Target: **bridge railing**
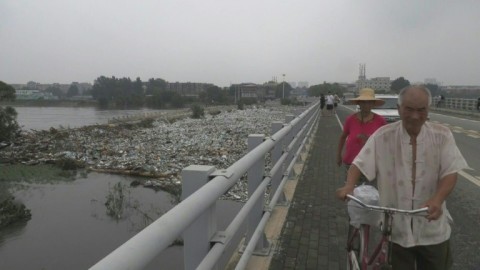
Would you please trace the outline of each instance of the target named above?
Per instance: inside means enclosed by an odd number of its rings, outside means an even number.
[[[273,208],[278,203],[284,205],[286,201],[283,192],[283,187],[293,170],[293,166],[304,149],[318,119],[318,101],[304,111],[286,117],[286,123],[272,122],[272,136],[266,137],[262,134],[250,134],[248,140],[248,153],[226,169],[217,170],[214,166],[192,165],[182,170],[182,201],[169,211],[90,268],[91,269],[142,269],[179,237],[183,234],[184,246],[184,269],[223,269],[241,241],[236,235],[245,233],[243,224],[247,223],[242,256],[237,265],[237,269],[244,269],[251,255],[255,253],[267,255],[270,246],[264,234],[264,228]],[[227,227],[225,231],[218,231],[216,227],[215,210],[215,202],[247,174],[249,199]],[[269,187],[269,205],[265,207],[266,188]],[[266,164],[267,157],[270,162],[271,168]]]
[[[443,100],[434,99],[434,104],[432,104],[433,107],[438,108],[452,109],[456,110],[471,111],[477,111],[477,104],[478,100],[476,99],[454,98],[446,98],[446,99],[442,101]]]

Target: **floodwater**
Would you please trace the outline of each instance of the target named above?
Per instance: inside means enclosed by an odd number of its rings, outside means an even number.
[[[108,123],[108,120],[117,117],[123,116],[136,115],[148,112],[157,112],[162,110],[153,110],[144,108],[135,110],[101,110],[94,107],[33,107],[13,106],[17,112],[17,121],[24,130],[34,129],[35,130],[49,129],[51,127],[56,127],[73,128],[87,125],[102,124]]]
[[[7,231],[0,231],[0,269],[87,269],[135,234],[172,207],[172,196],[162,191],[157,192],[143,187],[131,188],[129,184],[131,180],[121,176],[94,173],[90,173],[86,178],[78,178],[73,181],[60,182],[53,184],[31,184],[21,187],[13,188],[13,193],[16,199],[23,202],[27,208],[31,210],[32,218],[25,224],[17,225]],[[106,198],[113,186],[118,183],[122,183],[127,191],[126,205],[122,217],[118,220],[106,215]],[[161,256],[181,258],[181,247],[175,247],[168,250]],[[171,264],[172,269],[178,269],[177,262],[168,260],[167,264]]]
[[[0,230],[0,269],[43,269],[47,270],[64,269],[87,269],[103,258],[167,211],[172,208],[173,197],[168,193],[138,186],[133,188],[128,185],[134,178],[107,174],[91,173],[85,178],[79,177],[75,180],[50,184],[26,184],[11,189],[17,200],[22,202],[31,210],[32,218],[25,224],[17,224],[5,230]],[[146,269],[166,269],[183,269],[183,246],[172,246],[163,251]],[[126,202],[122,217],[118,220],[107,215],[106,198],[116,183],[121,183],[127,191]],[[225,228],[232,219],[234,214],[240,209],[241,204],[229,201],[218,201],[217,208],[219,219],[219,228]]]
[[[96,263],[144,228],[154,220],[173,207],[173,197],[168,193],[147,188],[129,186],[136,177],[95,173],[86,175],[78,175],[75,180],[57,181],[50,183],[28,183],[12,186],[9,191],[31,211],[32,217],[28,222],[15,225],[0,231],[0,269],[16,270],[27,269],[64,270],[87,269]],[[97,111],[93,108],[60,108],[46,107],[42,108],[26,107],[17,107],[18,121],[25,129],[46,129],[58,125],[73,127],[105,122],[108,118],[121,116],[120,111]],[[172,246],[163,251],[146,269],[183,269],[183,246]],[[127,192],[126,201],[121,218],[117,219],[107,215],[106,200],[116,183],[120,183]],[[230,201],[217,201],[218,230],[224,230],[243,204]],[[129,111],[129,113],[137,113],[140,111]]]

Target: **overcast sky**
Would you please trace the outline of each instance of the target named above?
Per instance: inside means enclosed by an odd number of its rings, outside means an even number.
[[[427,78],[434,78],[445,85],[480,85],[480,1],[394,0],[310,0],[236,0],[130,0],[0,0],[0,80],[9,83],[24,83],[31,81],[50,83],[93,82],[98,76],[138,78],[145,82],[151,78],[161,78],[170,82],[205,82],[223,86],[245,82],[261,83],[271,80],[275,75],[280,82],[284,73],[286,81],[308,81],[310,85],[326,82],[353,82],[357,79],[360,63],[366,64],[366,77],[389,77],[393,79],[403,76],[412,82],[422,82]]]

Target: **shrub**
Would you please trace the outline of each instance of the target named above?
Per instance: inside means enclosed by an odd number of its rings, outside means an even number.
[[[204,108],[197,104],[195,104],[191,106],[192,115],[191,116],[192,118],[197,119],[204,117]]]
[[[20,129],[18,124],[16,120],[17,114],[17,113],[13,107],[8,106],[4,108],[0,106],[0,142],[3,141],[8,141],[12,140]]]

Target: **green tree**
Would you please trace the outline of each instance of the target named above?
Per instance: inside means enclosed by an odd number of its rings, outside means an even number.
[[[8,141],[13,139],[19,130],[19,126],[16,120],[17,114],[14,108],[9,106],[5,107],[0,106],[0,141]],[[11,86],[1,81],[0,82],[0,101],[7,100],[15,100],[15,89]]]
[[[58,86],[54,85],[55,86],[50,86],[44,90],[46,91],[44,92],[50,93],[55,96],[56,96],[60,99],[64,98],[65,96],[65,94]]]
[[[140,106],[144,104],[144,97],[143,84],[139,78],[133,83],[130,78],[123,78],[119,79],[114,77],[110,78],[102,76],[95,80],[94,84],[92,88],[92,95],[94,99],[98,100],[100,104],[113,104],[119,107]]]
[[[212,104],[210,103],[219,104],[223,104],[227,103],[228,99],[228,93],[224,90],[217,86],[212,86],[208,88],[207,88],[205,92],[201,92],[199,95],[200,100],[206,104]]]
[[[71,97],[76,96],[79,94],[79,90],[76,84],[71,84],[67,92],[67,97]]]
[[[429,89],[432,95],[432,97],[437,96],[441,94],[441,91],[438,85],[436,84],[426,84],[425,86]]]
[[[402,88],[403,89],[405,87],[410,85],[410,82],[403,77],[400,77],[392,81],[390,88],[392,91],[393,92],[398,94]]]
[[[7,100],[14,100],[15,98],[15,89],[11,86],[7,84],[2,81],[0,81],[0,101]]]
[[[333,94],[337,94],[338,96],[342,96],[346,89],[338,84],[339,83],[329,83],[325,82],[322,84],[310,86],[308,90],[309,96],[314,96],[318,97],[322,94],[326,95],[329,92]]]
[[[157,78],[158,79],[155,79],[151,78],[146,84],[146,95],[152,95],[155,91],[159,91],[166,90],[166,87],[167,83],[165,80]]]

